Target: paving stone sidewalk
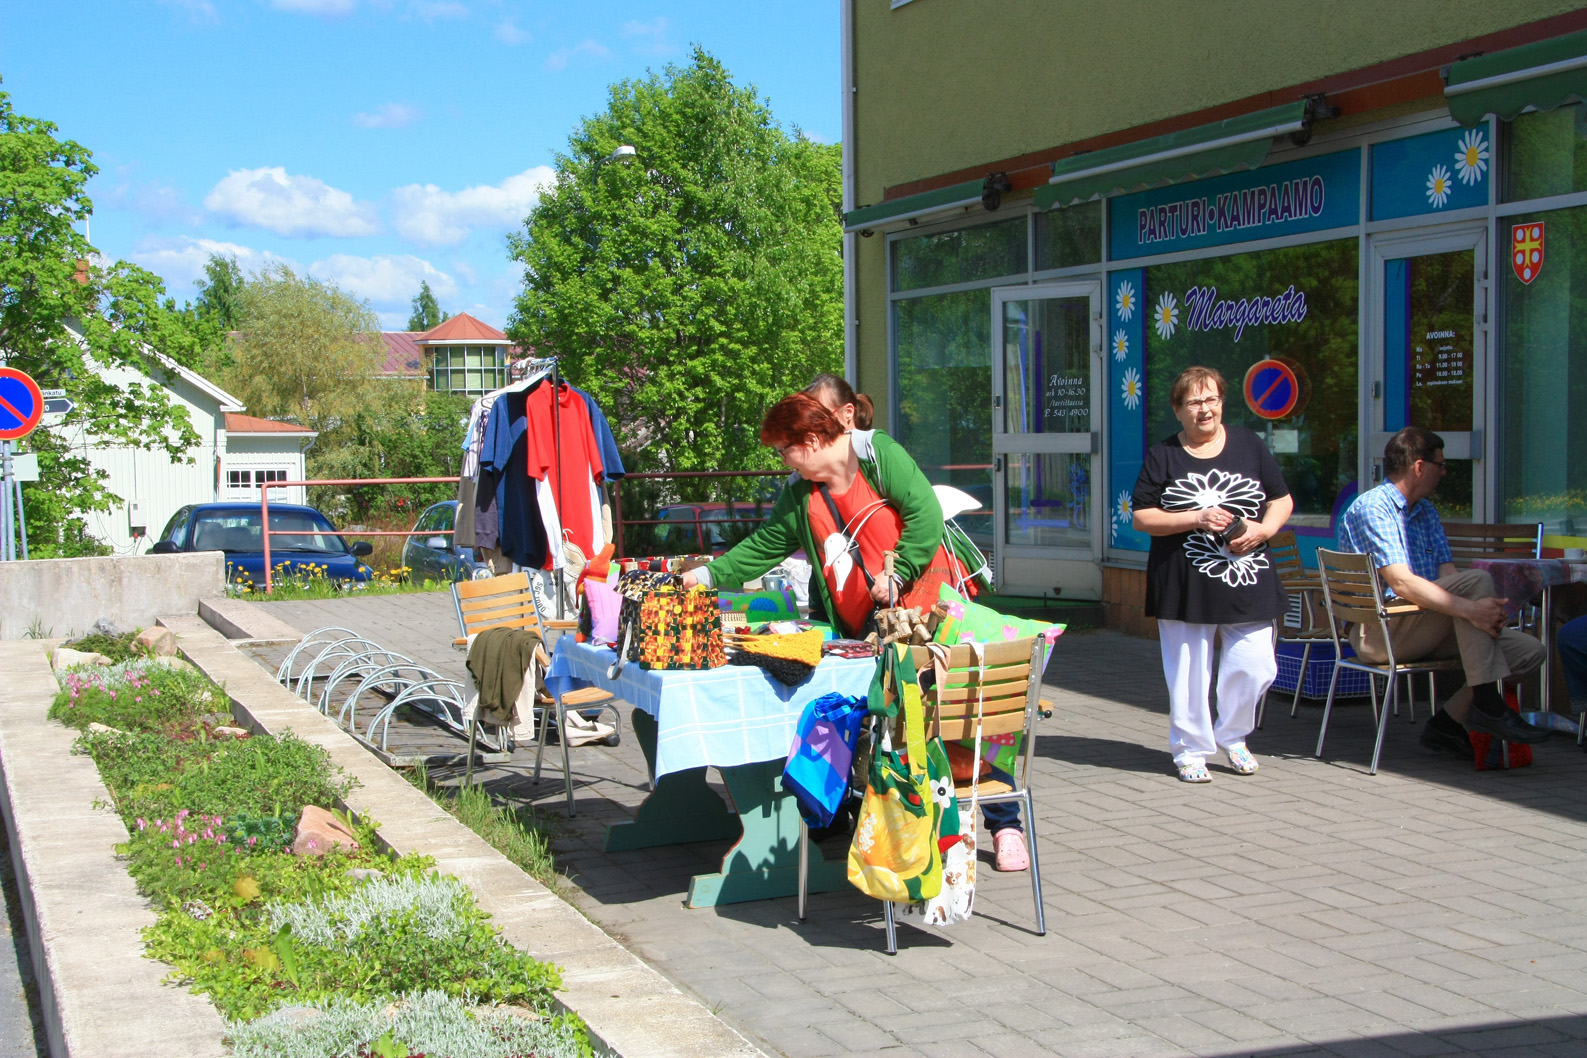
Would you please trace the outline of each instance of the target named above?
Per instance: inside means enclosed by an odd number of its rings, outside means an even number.
[[[938,935],[901,926],[899,955],[885,955],[877,905],[853,891],[815,895],[802,925],[789,898],[689,911],[681,905],[690,874],[716,870],[726,843],[612,854],[600,851],[605,824],[628,818],[646,791],[643,759],[626,729],[621,747],[574,750],[579,817],[566,821],[555,766],[538,787],[529,783],[533,746],[484,776],[497,795],[534,802],[564,827],[555,852],[577,888],[571,897],[595,922],[774,1054],[805,1058],[833,1055],[1067,1055],[1587,1055],[1587,756],[1564,738],[1538,746],[1533,767],[1487,773],[1417,746],[1418,723],[1392,718],[1379,775],[1366,775],[1373,729],[1365,699],[1336,709],[1323,762],[1312,757],[1321,709],[1313,702],[1291,720],[1287,696],[1273,696],[1264,729],[1249,740],[1262,771],[1248,779],[1214,763],[1212,784],[1192,787],[1175,780],[1166,749],[1166,700],[1155,642],[1095,631],[1060,638],[1045,677],[1056,715],[1038,726],[1033,785],[1049,934],[1036,937],[1029,878],[981,868],[975,919]],[[261,604],[298,629],[341,624],[466,682],[463,656],[448,646],[457,626],[447,594]]]

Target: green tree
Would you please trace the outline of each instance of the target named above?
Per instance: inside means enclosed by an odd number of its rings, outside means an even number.
[[[406,329],[411,332],[429,331],[451,316],[441,311],[432,291],[429,287],[427,281],[421,281],[421,291],[411,300],[412,312]]]
[[[333,447],[348,430],[355,414],[389,395],[377,373],[385,352],[376,317],[368,306],[330,283],[299,275],[283,263],[257,272],[242,285],[238,299],[241,315],[231,346],[233,362],[222,383],[246,404],[251,414],[289,420],[321,432],[317,446]]]
[[[736,87],[722,64],[697,47],[688,66],[611,86],[606,112],[584,120],[557,161],[557,176],[509,247],[526,274],[508,332],[520,346],[561,356],[564,374],[600,401],[635,469],[761,469],[776,461],[756,440],[765,408],[818,373],[840,368],[842,342],[840,149],[783,132],[753,88]],[[633,163],[606,160],[620,144],[636,148]]]
[[[40,481],[23,486],[31,555],[42,557],[102,551],[84,530],[83,513],[109,510],[119,501],[71,438],[84,435],[93,445],[163,449],[174,460],[185,460],[199,441],[183,407],[172,403],[164,386],[126,380],[130,371],[161,380],[171,361],[191,366],[198,360],[199,342],[164,294],[163,283],[151,273],[125,262],[106,263],[77,229],[93,213],[85,184],[98,171],[87,148],[57,137],[57,125],[17,113],[8,94],[0,91],[0,360],[33,376],[42,387],[64,389],[76,405],[59,429],[36,429],[25,444],[39,455]]]
[[[200,318],[210,321],[223,330],[228,332],[238,328],[241,317],[241,294],[246,281],[235,255],[211,254],[205,266],[205,278],[195,283],[200,292],[193,309]]]
[[[467,397],[431,391],[418,400],[389,400],[376,402],[355,412],[343,443],[332,446],[316,446],[309,453],[311,476],[335,479],[395,477],[440,477],[457,475],[461,468],[463,434],[469,414],[470,401]],[[455,484],[412,484],[346,488],[329,486],[314,490],[316,503],[334,504],[337,496],[346,495],[347,517],[359,523],[384,514],[405,513],[414,518],[426,505],[456,496]]]

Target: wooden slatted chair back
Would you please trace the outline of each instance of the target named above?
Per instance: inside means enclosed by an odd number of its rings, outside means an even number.
[[[1040,676],[1039,659],[1042,642],[1039,636],[985,645],[985,669],[981,671],[972,648],[962,644],[949,648],[945,681],[926,699],[927,738],[939,735],[947,742],[974,738],[978,703],[982,714],[982,738],[1028,731],[1038,701]],[[930,668],[932,661],[928,648],[914,647],[913,659],[918,669]]]
[[[1282,581],[1308,580],[1312,575],[1306,570],[1302,561],[1297,537],[1293,530],[1283,530],[1273,535],[1268,542],[1268,551],[1269,559]]]
[[[1318,564],[1330,613],[1334,620],[1357,624],[1376,624],[1384,617],[1383,600],[1375,569],[1369,555],[1340,552],[1319,548],[1317,552]]]
[[[1509,524],[1442,522],[1443,528],[1447,538],[1455,565],[1462,569],[1470,568],[1473,559],[1499,558],[1526,558],[1535,559],[1541,557],[1542,523],[1519,523]]]
[[[455,582],[453,586],[453,593],[463,638],[492,628],[503,627],[531,630],[544,634],[545,629],[536,607],[527,572],[521,571],[485,579]]]

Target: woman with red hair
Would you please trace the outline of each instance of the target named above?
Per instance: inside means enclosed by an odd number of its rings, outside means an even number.
[[[877,606],[902,605],[931,610],[945,581],[970,596],[977,591],[971,571],[948,544],[940,502],[924,474],[902,446],[880,431],[851,428],[810,392],[786,396],[768,411],[759,435],[796,475],[782,490],[766,522],[740,544],[706,566],[684,574],[684,585],[713,584],[731,589],[758,577],[802,547],[812,561],[811,594],[825,602],[825,611],[841,634],[860,638]],[[1026,870],[1030,863],[1016,804],[983,805],[988,828],[993,832],[997,870]],[[885,573],[884,554],[895,552],[894,578]]]
[[[821,401],[805,392],[783,398],[766,413],[759,440],[772,447],[795,474],[777,500],[766,522],[745,540],[706,567],[685,576],[687,583],[717,584],[731,588],[755,579],[802,547],[820,573],[810,581],[840,634],[861,637],[875,607],[896,604],[930,609],[937,601],[939,585],[968,579],[964,565],[944,545],[944,524],[940,505],[929,481],[904,449],[884,433],[849,429]],[[885,573],[884,554],[895,552],[893,580]]]

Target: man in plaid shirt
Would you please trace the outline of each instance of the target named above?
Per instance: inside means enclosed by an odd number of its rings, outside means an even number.
[[[1396,433],[1384,450],[1385,483],[1360,496],[1345,513],[1340,529],[1341,548],[1370,556],[1388,595],[1417,605],[1423,612],[1390,617],[1389,630],[1397,661],[1460,657],[1468,682],[1431,719],[1421,735],[1422,745],[1472,757],[1466,728],[1487,732],[1506,741],[1532,743],[1546,739],[1547,731],[1528,725],[1507,707],[1498,687],[1499,680],[1525,678],[1542,664],[1545,649],[1537,639],[1507,626],[1507,615],[1489,574],[1480,570],[1457,571],[1437,511],[1430,499],[1445,473],[1443,438],[1428,430],[1410,425]],[[1356,625],[1351,630],[1351,644],[1359,656],[1373,663],[1387,663],[1388,656],[1379,628]]]

